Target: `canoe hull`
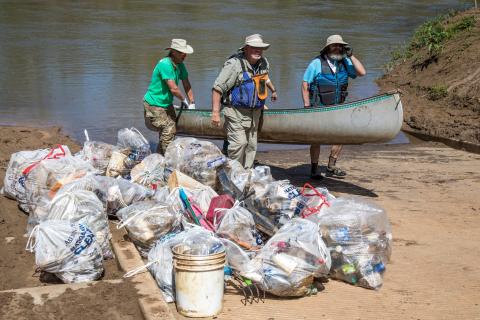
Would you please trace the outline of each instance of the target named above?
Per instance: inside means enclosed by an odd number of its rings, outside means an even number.
[[[293,144],[355,144],[387,142],[393,139],[400,131],[403,119],[403,107],[398,93],[390,93],[331,107],[303,109],[287,109],[265,110],[263,124],[259,136],[259,142]],[[211,111],[203,110],[183,110],[179,118],[177,128],[178,134],[206,138],[225,138],[223,127],[223,114],[222,117],[222,128],[217,128],[212,126],[210,121]]]

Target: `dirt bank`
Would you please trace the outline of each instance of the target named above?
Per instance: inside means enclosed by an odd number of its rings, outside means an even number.
[[[393,53],[393,60],[390,66],[391,70],[384,76],[377,81],[383,91],[399,88],[404,92],[402,99],[405,108],[404,129],[436,137],[452,139],[468,142],[480,145],[480,10],[473,10],[442,16],[419,27],[408,45]]]
[[[87,287],[79,289],[73,288],[67,288],[57,295],[52,293],[48,294],[44,293],[38,298],[32,292],[20,294],[15,292],[0,293],[0,318],[4,319],[27,320],[73,319],[114,319],[135,320],[143,318],[141,311],[135,299],[131,299],[132,295],[132,285],[127,280],[123,281],[119,280],[118,282],[107,282],[99,281],[88,285]],[[35,297],[39,300],[35,302]]]
[[[5,290],[54,285],[60,282],[53,277],[41,277],[35,271],[34,254],[25,250],[26,240],[25,235],[28,216],[18,209],[16,201],[0,196],[0,314],[0,319],[76,319],[80,313],[90,319],[137,319],[142,317],[137,302],[136,289],[127,281],[118,284],[104,283],[76,291],[67,289],[64,293],[39,305],[33,303],[33,298],[28,294],[20,294],[1,292]],[[31,150],[51,147],[57,144],[65,144],[69,146],[71,151],[75,152],[80,149],[79,145],[69,137],[63,134],[58,127],[40,129],[23,127],[0,127],[0,186],[2,186],[6,168],[12,153],[22,150]],[[117,262],[113,259],[104,261],[105,273],[101,280],[121,279],[123,273],[118,269]]]

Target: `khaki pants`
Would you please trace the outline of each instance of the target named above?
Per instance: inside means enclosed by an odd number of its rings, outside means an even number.
[[[159,132],[159,142],[157,148],[157,153],[164,155],[166,149],[170,143],[174,140],[176,132],[176,115],[173,105],[166,108],[151,106],[148,103],[144,102],[144,112],[145,124],[148,129]]]
[[[228,149],[228,154],[229,158],[239,161],[245,168],[251,168],[255,159],[257,146],[257,136],[261,111],[261,109],[257,109],[235,108],[230,106],[224,107],[225,128],[229,144]]]

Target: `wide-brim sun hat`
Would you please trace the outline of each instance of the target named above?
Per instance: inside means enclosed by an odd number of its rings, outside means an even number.
[[[188,45],[186,40],[182,39],[172,39],[170,47],[165,48],[165,50],[171,50],[171,49],[187,54],[191,54],[194,52],[193,48],[189,45]]]
[[[332,35],[328,37],[325,45],[321,50],[322,53],[329,45],[336,44],[348,45],[348,43],[343,40],[342,36],[338,35]]]
[[[261,34],[253,34],[246,37],[244,45],[240,48],[239,47],[240,50],[244,49],[247,45],[252,47],[261,48],[265,50],[269,48],[270,46],[270,44],[264,42]]]

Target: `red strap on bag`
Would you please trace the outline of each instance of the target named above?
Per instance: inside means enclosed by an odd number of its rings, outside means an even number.
[[[305,218],[311,215],[318,213],[321,209],[323,205],[330,207],[330,204],[327,199],[326,196],[319,192],[318,190],[308,183],[306,183],[301,190],[301,195],[307,197],[319,197],[322,199],[322,203],[320,205],[313,207],[307,207],[301,214],[302,218]],[[312,193],[307,193],[307,188],[311,192],[313,191],[313,195]]]
[[[58,159],[65,156],[66,154],[64,149],[62,145],[58,144],[56,148],[54,148],[50,149],[50,151],[45,157],[38,161],[32,164],[23,170],[21,174],[26,175],[38,165],[42,160],[49,159]],[[59,153],[55,153],[55,149],[56,150],[59,149],[60,151]]]

